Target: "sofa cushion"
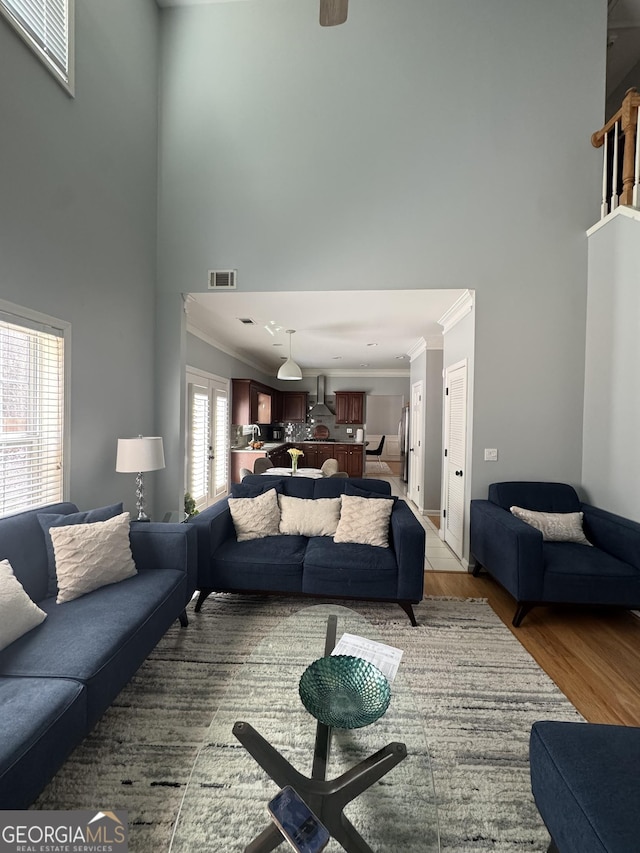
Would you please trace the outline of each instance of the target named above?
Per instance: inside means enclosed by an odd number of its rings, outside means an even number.
[[[76,680],[60,678],[0,678],[0,796],[1,809],[27,809],[87,731],[87,704],[85,687]]]
[[[640,728],[584,723],[540,721],[533,725],[530,738],[530,761],[532,788],[536,804],[548,829],[562,853],[618,853],[638,850],[638,824],[637,805],[640,800]]]
[[[510,506],[511,514],[543,533],[543,541],[572,542],[590,546],[591,544],[585,536],[583,530],[583,512],[562,513],[556,512],[538,512],[517,506]]]
[[[61,604],[75,599],[103,586],[121,581],[136,574],[136,569],[131,552],[129,536],[130,514],[126,512],[108,520],[67,526],[51,527],[49,531],[54,549],[58,582],[57,604]]]
[[[389,546],[389,524],[394,501],[390,499],[370,499],[342,494],[340,520],[334,538],[334,543],[356,543],[386,548]]]
[[[368,489],[361,488],[351,481],[348,481],[345,485],[345,489],[344,494],[350,496],[354,496],[366,498],[382,498],[391,499],[394,503],[397,501],[397,497]]]
[[[22,585],[15,576],[8,560],[2,560],[0,564],[0,650],[4,649],[20,637],[42,623],[46,617],[46,613],[39,608],[27,595]]]
[[[345,493],[354,493],[352,489],[357,488],[383,495],[388,497],[391,496],[391,487],[389,482],[380,480],[357,478],[322,478],[311,481],[313,484],[313,497],[318,498],[335,497]]]
[[[537,511],[554,512],[575,512],[581,509],[579,498],[574,488],[568,484],[548,482],[513,481],[490,484],[488,492],[488,499],[508,511],[514,505]]]
[[[572,543],[543,542],[543,562],[544,566],[543,585],[543,600],[580,603],[610,605],[640,606],[640,572],[634,567],[594,547],[588,548]]]
[[[44,535],[37,516],[39,512],[48,512],[58,514],[78,513],[78,507],[74,504],[65,502],[49,505],[38,510],[30,510],[0,519],[0,559],[8,559],[12,566],[14,573],[31,599],[37,603],[42,599],[48,597],[48,575],[47,554]]]
[[[285,535],[318,536],[333,536],[336,532],[340,516],[341,504],[340,498],[314,499],[303,499],[283,495],[279,496],[280,515],[280,533]]]
[[[217,589],[242,590],[259,590],[300,592],[302,588],[303,562],[308,541],[306,537],[292,535],[286,536],[279,535],[258,540],[238,542],[233,539],[227,540],[217,549],[211,560],[213,587]]]
[[[282,480],[272,481],[276,478],[265,478],[258,482],[249,482],[233,483],[231,486],[231,496],[234,498],[253,498],[273,489],[278,493],[282,493]]]
[[[353,596],[361,598],[393,598],[397,596],[398,568],[392,549],[374,547],[368,545],[349,543],[336,543],[327,537],[314,537],[309,540],[304,561],[303,592],[310,594],[319,594]]]
[[[55,562],[55,557],[52,540],[49,532],[51,527],[58,526],[91,523],[107,520],[123,513],[123,504],[120,502],[115,504],[80,512],[66,514],[43,512],[37,512],[37,518],[43,530],[47,552],[48,570],[48,581],[47,596],[54,596],[58,590]]]
[[[53,597],[41,601],[40,606],[49,616],[36,631],[25,634],[0,654],[0,676],[74,678],[86,684],[88,689],[87,703],[89,724],[93,725],[127,681],[135,672],[176,617],[177,608],[183,604],[187,580],[185,572],[171,569],[142,571],[120,583],[109,585],[59,606]]]
[[[238,542],[278,535],[280,520],[280,512],[276,490],[272,488],[254,498],[229,498],[228,502]]]

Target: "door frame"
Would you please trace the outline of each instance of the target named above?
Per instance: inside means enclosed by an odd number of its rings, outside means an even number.
[[[456,362],[443,368],[443,448],[442,471],[442,499],[441,524],[439,533],[440,537],[450,548],[463,565],[468,568],[468,560],[464,558],[465,548],[465,533],[467,525],[468,483],[471,474],[469,450],[470,446],[469,434],[470,402],[470,376],[469,361],[466,357]],[[447,520],[444,514],[448,506],[449,492],[449,459],[447,455],[449,440],[449,417],[450,397],[447,393],[448,379],[452,372],[465,368],[465,396],[464,460],[464,473],[462,503],[462,528],[459,548],[459,552],[446,540]]]
[[[410,415],[409,436],[409,446],[407,450],[409,456],[407,496],[416,506],[421,513],[424,511],[424,469],[423,440],[425,432],[424,395],[424,383],[422,379],[411,382],[409,411]],[[420,406],[416,407],[414,403],[414,393],[420,394]],[[417,456],[414,447],[420,448]]]

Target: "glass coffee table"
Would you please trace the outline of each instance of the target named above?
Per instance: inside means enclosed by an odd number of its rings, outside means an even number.
[[[440,847],[434,786],[423,722],[413,702],[406,653],[391,687],[391,702],[385,714],[370,725],[355,729],[325,729],[304,707],[297,692],[300,677],[310,663],[324,655],[328,620],[336,616],[337,639],[345,632],[380,641],[375,629],[360,615],[336,604],[306,607],[283,621],[260,641],[234,677],[217,710],[198,754],[182,801],[171,842],[171,853],[212,851],[228,853],[263,853],[286,843],[269,819],[267,803],[288,780],[281,777],[289,769],[307,779],[328,779],[327,784],[310,782],[312,789],[339,790],[341,776],[347,791],[342,799],[347,801],[350,784],[363,791],[344,805],[344,815],[355,834],[350,840],[349,850],[366,853],[439,853]],[[332,837],[325,851],[335,853],[346,849]]]

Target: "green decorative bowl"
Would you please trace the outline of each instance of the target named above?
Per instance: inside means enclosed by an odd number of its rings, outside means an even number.
[[[337,655],[320,658],[307,667],[299,682],[299,692],[301,700],[307,710],[320,722],[335,728],[352,729],[369,725],[382,716],[388,708],[391,693],[389,683],[380,670],[372,664],[358,657]]]

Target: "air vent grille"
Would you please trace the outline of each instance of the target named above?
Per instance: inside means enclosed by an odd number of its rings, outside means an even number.
[[[239,322],[240,322],[245,325],[256,325],[255,321],[253,319],[249,318],[238,318]]]
[[[236,270],[210,270],[208,288],[214,290],[229,290],[236,289]]]

